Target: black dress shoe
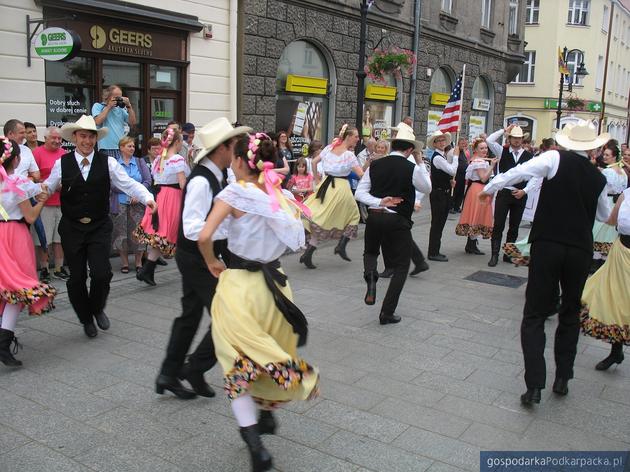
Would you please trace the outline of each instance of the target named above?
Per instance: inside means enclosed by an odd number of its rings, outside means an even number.
[[[379,317],[379,321],[381,325],[392,324],[398,323],[401,321],[401,317],[393,314],[389,315],[385,315],[381,313]]]
[[[88,322],[83,325],[84,331],[86,335],[87,336],[91,338],[96,337],[98,333],[97,329],[94,323],[92,322]]]
[[[161,257],[159,257],[156,261],[156,265],[162,266],[166,266],[169,264]]]
[[[110,327],[110,322],[107,316],[104,312],[100,312],[99,314],[94,315],[95,319],[96,319],[96,323],[101,330],[108,330]]]
[[[274,417],[272,412],[265,410],[261,410],[259,416],[258,422],[258,426],[259,434],[269,434],[274,435],[276,430],[277,425]]]
[[[540,403],[541,397],[541,388],[528,388],[526,392],[520,397],[522,404],[526,406],[530,406],[536,403],[536,404]]]
[[[414,276],[422,272],[429,270],[429,265],[423,260],[422,262],[415,266],[415,267],[409,274],[410,276]]]
[[[171,392],[181,399],[192,399],[196,397],[196,393],[184,387],[176,377],[171,377],[161,374],[160,374],[156,381],[156,393],[160,394],[164,394],[165,389]]]
[[[186,380],[192,387],[195,393],[200,396],[211,398],[215,396],[215,392],[206,382],[203,375],[203,372],[192,370],[188,364],[185,364],[179,376],[179,380]]]
[[[448,257],[442,254],[438,254],[436,255],[429,255],[428,258],[429,260],[441,262],[448,262]]]
[[[376,300],[376,285],[378,278],[378,273],[374,272],[364,276],[365,281],[366,279],[367,286],[366,295],[365,293],[364,301],[366,305],[374,305]]]
[[[563,395],[563,396],[568,394],[568,379],[560,378],[562,377],[557,377],[555,380],[552,388],[553,392],[559,395]]]
[[[491,256],[491,258],[488,263],[488,266],[491,267],[495,267],[498,263],[498,254],[493,253]]]
[[[383,272],[379,273],[379,277],[382,278],[390,278],[392,277],[394,273],[394,269],[386,268],[385,268]]]

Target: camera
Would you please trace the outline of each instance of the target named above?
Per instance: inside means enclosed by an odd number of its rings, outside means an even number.
[[[122,97],[115,97],[116,105],[117,107],[121,108],[125,108],[126,106]]]

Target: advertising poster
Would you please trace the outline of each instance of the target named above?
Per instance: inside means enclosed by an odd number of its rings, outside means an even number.
[[[477,116],[471,115],[469,119],[469,139],[471,142],[481,134],[486,132],[486,116]]]
[[[442,114],[442,110],[429,110],[428,114],[427,129],[427,135],[430,135],[438,129],[437,126]]]
[[[83,114],[90,114],[91,93],[89,88],[80,86],[46,86],[46,118],[47,126],[54,126],[59,128],[68,122],[76,122]],[[63,148],[69,151],[75,148],[72,143],[63,141]]]
[[[378,139],[388,139],[391,135],[391,126],[393,126],[394,105],[390,102],[383,102],[369,101],[364,106],[364,118],[363,129],[365,130],[369,128],[371,137]]]
[[[300,100],[299,97],[279,97],[277,102],[276,111],[276,127],[278,131],[286,130],[293,149],[293,155],[294,159],[308,155],[308,146],[312,140],[326,141],[323,132],[324,118],[323,103],[320,101],[314,101],[311,99]]]

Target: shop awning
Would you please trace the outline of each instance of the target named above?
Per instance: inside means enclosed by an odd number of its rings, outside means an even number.
[[[100,15],[113,19],[118,19],[151,25],[152,27],[159,26],[193,32],[202,31],[203,25],[198,21],[198,17],[167,10],[150,7],[117,0],[35,0],[36,4],[41,7],[53,8],[57,10],[68,10],[70,13]]]

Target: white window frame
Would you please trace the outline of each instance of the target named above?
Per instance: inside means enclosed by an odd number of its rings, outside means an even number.
[[[451,14],[452,12],[452,6],[453,0],[441,0],[441,11]]]
[[[492,0],[481,0],[482,5],[481,26],[486,29],[490,30],[491,19],[492,13]]]
[[[610,19],[610,10],[609,6],[605,4],[603,7],[603,16],[601,28],[603,32],[608,32],[609,23]]]
[[[535,24],[539,24],[540,0],[527,0],[525,20],[525,24],[530,25]]]
[[[518,20],[519,0],[509,0],[508,7],[508,35],[518,35]]]
[[[584,53],[579,51],[575,51],[570,54],[567,57],[566,65],[570,73],[569,75],[565,77],[565,83],[568,84],[572,82],[574,86],[582,86],[582,77],[576,75],[575,72],[579,66],[584,60]]]
[[[568,17],[567,23],[571,25],[582,26],[588,26],[589,14],[590,0],[569,0],[569,4]]]
[[[603,86],[604,64],[604,57],[600,55],[599,54],[597,62],[596,81],[595,87],[597,90],[601,90]]]
[[[521,72],[519,72],[512,82],[514,84],[534,84],[535,82],[536,51],[523,51],[526,59],[521,67],[527,69],[527,75],[526,80],[522,80],[521,76]]]

